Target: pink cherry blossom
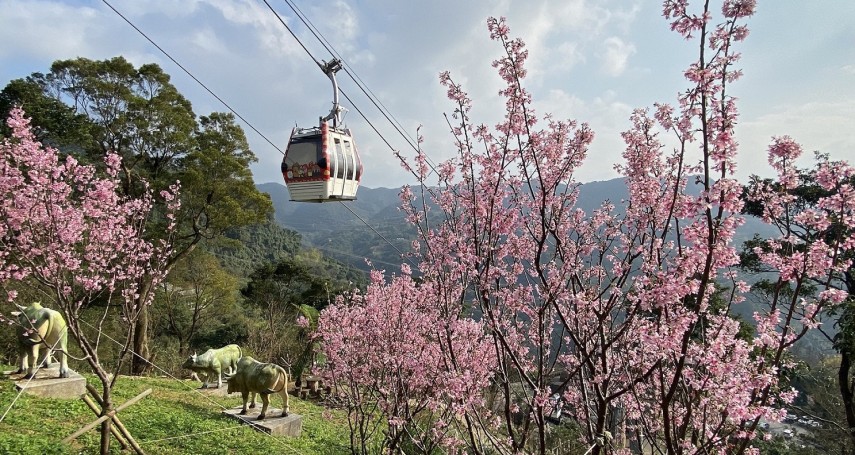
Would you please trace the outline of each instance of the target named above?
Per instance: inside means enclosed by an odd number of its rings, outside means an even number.
[[[688,87],[671,103],[632,111],[622,162],[614,167],[623,176],[629,196],[587,212],[579,208],[577,172],[586,159],[594,134],[585,122],[536,114],[525,82],[528,53],[522,39],[511,37],[505,18],[488,18],[488,33],[502,48],[493,64],[503,85],[504,118],[492,128],[473,120],[471,96],[447,71],[439,76],[453,107],[451,128],[457,155],[439,166],[439,174],[428,173],[422,149],[405,166],[420,184],[401,190],[402,210],[419,234],[408,265],[395,277],[376,271],[366,292],[341,297],[321,314],[318,333],[329,361],[325,371],[349,412],[354,446],[379,436],[388,452],[398,450],[405,439],[456,453],[547,453],[548,418],[557,394],[590,454],[629,452],[604,443],[610,421],[619,420],[628,437],[658,453],[753,453],[759,419],[780,420],[796,392],[779,385],[779,371],[789,366],[785,351],[819,323],[824,310],[847,297],[829,283],[850,264],[842,258],[855,247],[855,234],[828,242],[810,232],[839,222],[855,233],[855,190],[845,181],[855,174],[846,164],[822,162],[815,173],[818,184],[833,192],[810,210],[794,213],[792,190],[801,178],[793,163],[802,150],[791,137],[774,138],[768,161],[778,176],[773,182],[754,179],[745,198],[736,175],[739,111],[729,88],[740,78],[738,44],[749,35],[743,22],[755,12],[753,0],[724,0],[717,16],[709,1],[692,6],[688,0],[667,0],[662,9],[673,30],[703,47],[684,72]],[[745,300],[751,286],[736,277],[740,259],[734,237],[747,202],[763,205],[763,220],[780,228],[782,235],[752,251],[781,287],[809,281],[827,283],[816,294],[777,299],[755,312],[756,336],[743,340],[731,307]],[[385,424],[382,435],[364,431],[373,421]],[[781,224],[782,219],[794,220],[798,226]]]

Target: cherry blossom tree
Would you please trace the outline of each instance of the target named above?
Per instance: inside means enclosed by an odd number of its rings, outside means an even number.
[[[855,425],[855,403],[852,378],[852,297],[855,292],[855,279],[852,260],[855,254],[855,196],[853,189],[855,170],[850,164],[818,154],[813,169],[796,168],[796,161],[802,154],[802,147],[788,136],[775,138],[770,148],[770,163],[777,172],[777,179],[764,179],[754,176],[746,189],[746,212],[762,218],[777,230],[778,235],[769,239],[757,238],[746,244],[747,248],[743,255],[743,266],[762,277],[751,286],[762,296],[764,312],[755,316],[766,333],[780,332],[784,335],[776,345],[773,338],[765,338],[762,347],[764,357],[778,358],[785,355],[784,349],[811,329],[819,326],[820,332],[833,344],[840,354],[838,373],[838,388],[846,421],[848,445],[852,445]],[[831,317],[835,324],[819,325]]]
[[[440,303],[448,298],[434,293],[442,287],[417,284],[405,265],[400,276],[391,277],[391,285],[387,285],[382,272],[372,271],[372,280],[365,293],[340,299],[322,313],[317,332],[322,338],[327,359],[326,377],[336,386],[335,394],[348,409],[352,453],[364,454],[373,453],[373,444],[379,441],[386,450],[395,453],[404,446],[410,447],[410,452],[429,454],[441,445],[453,453],[461,444],[458,425],[468,416],[466,409],[481,408],[484,404],[480,391],[487,386],[496,359],[477,322],[443,311],[448,308]]]
[[[678,94],[677,104],[633,111],[622,163],[615,166],[627,183],[628,199],[607,202],[589,214],[575,207],[579,192],[576,175],[594,135],[586,124],[537,114],[525,85],[527,52],[523,41],[511,37],[504,19],[488,19],[489,34],[505,51],[493,64],[505,84],[500,94],[505,101],[505,118],[492,129],[471,119],[472,100],[447,72],[439,77],[455,107],[449,122],[458,148],[457,158],[434,166],[420,150],[413,163],[404,163],[422,185],[402,191],[403,209],[420,234],[413,247],[418,270],[384,282],[378,276],[365,296],[333,305],[322,314],[318,334],[329,357],[328,374],[345,389],[351,403],[367,399],[388,422],[386,448],[398,430],[425,421],[386,404],[391,384],[396,386],[393,403],[439,402],[456,413],[426,418],[446,431],[433,441],[452,450],[464,446],[467,453],[547,453],[551,445],[548,419],[560,407],[567,411],[589,453],[752,453],[760,419],[778,421],[795,393],[780,386],[779,375],[788,362],[784,351],[818,323],[820,311],[844,297],[830,286],[813,295],[780,299],[755,313],[756,336],[742,335],[732,307],[744,301],[750,287],[736,275],[740,259],[732,238],[742,222],[743,187],[735,178],[738,145],[734,138],[739,110],[730,88],[739,78],[737,45],[749,35],[744,22],[755,12],[754,0],[725,0],[715,9],[708,0],[692,10],[688,1],[666,0],[662,10],[673,31],[697,45],[697,58],[684,72],[690,87]],[[788,236],[755,253],[786,285],[798,277],[829,281],[830,271],[841,272],[849,263],[839,252],[855,246],[851,241],[809,242],[795,255]],[[460,367],[490,385],[473,390],[435,389],[425,386]],[[776,140],[770,148],[770,161],[784,190],[792,179],[784,163],[795,158],[794,146],[790,140]],[[781,186],[763,186],[752,192],[751,201],[762,200],[772,215],[782,213]],[[439,336],[405,337],[466,322],[471,337]],[[472,343],[490,347],[490,357],[476,363],[491,370],[471,370]],[[424,370],[399,366],[414,345],[422,363],[441,367]],[[820,224],[837,215],[810,213]],[[414,310],[412,317],[400,317],[400,311]],[[837,197],[833,203],[852,204]]]
[[[121,157],[109,153],[105,158],[103,171],[80,163],[71,155],[61,156],[56,149],[45,146],[35,139],[28,119],[20,108],[14,108],[7,121],[12,135],[0,145],[0,282],[24,281],[35,286],[44,297],[46,305],[62,312],[72,336],[83,353],[87,362],[102,383],[103,413],[109,413],[113,408],[111,390],[133,343],[135,322],[144,306],[151,303],[151,297],[141,302],[135,292],[142,276],[156,276],[156,283],[165,277],[165,258],[170,257],[170,236],[157,242],[149,242],[144,238],[145,228],[153,203],[153,196],[150,189],[137,198],[122,196],[120,175]],[[116,365],[103,365],[99,356],[99,346],[103,338],[101,327],[117,305],[127,331]],[[176,183],[170,190],[161,192],[169,207],[164,216],[168,234],[174,230],[178,188]],[[95,326],[84,320],[81,312],[96,300],[107,304]],[[109,453],[109,418],[102,427],[102,453]],[[16,292],[9,292],[8,302],[16,302]]]

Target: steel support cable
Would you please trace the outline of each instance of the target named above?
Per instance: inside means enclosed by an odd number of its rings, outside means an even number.
[[[40,363],[37,357],[31,360],[37,365],[33,366],[33,375],[29,377],[24,385],[20,389],[5,411],[0,417],[0,422],[2,422],[14,406],[18,400],[26,390],[31,381],[36,378],[36,374],[42,367],[42,363],[48,363],[53,352],[57,345],[61,341],[61,337],[58,337],[54,344],[48,348],[44,361]],[[68,327],[67,325],[63,330],[67,333]],[[67,352],[63,352],[64,355],[68,356]],[[66,356],[66,362],[68,360]]]
[[[292,0],[284,0],[295,14],[329,53],[342,62],[344,71],[368,99],[416,153],[420,152],[419,148],[412,138],[405,132],[403,126],[370,89],[356,72],[341,56],[337,51]],[[426,153],[425,160],[433,172],[438,174],[435,163]],[[348,98],[352,105],[356,107],[354,103]],[[364,118],[366,117],[360,111],[360,115]],[[395,150],[390,144],[390,149]]]
[[[284,0],[295,14],[329,53],[340,60],[345,67],[349,66],[323,35],[290,0]],[[404,160],[397,151],[344,91],[339,87],[340,92],[350,104],[383,141],[396,155],[403,165],[419,180],[419,175]],[[368,89],[359,84],[362,80],[358,76],[354,76],[346,67],[346,72],[368,98],[416,152],[420,152],[419,148],[411,142],[402,130],[396,126],[397,120],[393,120],[384,112],[385,106],[380,107]],[[301,46],[317,64],[321,65],[307,48],[270,4],[267,0],[263,0],[270,10],[294,38],[299,42]],[[428,155],[424,154],[425,159],[432,172],[439,174],[434,164]],[[423,186],[432,196],[437,197],[433,189]],[[448,187],[454,194],[458,194],[455,188]]]
[[[141,445],[150,445],[173,440],[182,439],[190,437],[194,437],[206,434],[216,433],[228,431],[233,431],[237,429],[243,428],[246,426],[243,424],[239,424],[234,426],[222,429],[202,431],[193,433],[159,439],[155,440],[139,441],[137,442]]]
[[[353,215],[359,219],[374,232],[374,233],[385,241],[394,249],[406,260],[414,267],[418,268],[410,259],[406,254],[402,252],[384,236],[371,226],[362,218],[355,212],[343,202],[340,201],[339,203],[347,208]]]
[[[210,89],[146,34],[138,27],[108,2],[108,0],[102,0],[106,5],[148,41],[209,93],[239,118],[261,137],[282,154],[284,155],[283,151],[220,97]],[[322,66],[319,62],[299,39],[267,1],[268,0],[262,0],[274,14],[280,22],[289,32],[317,65]],[[391,150],[396,150],[357,106],[353,102],[345,92],[341,91],[342,95],[347,99],[360,115],[378,135]],[[400,252],[396,247],[361,218],[357,216],[362,222],[376,233],[393,248]],[[403,163],[403,158],[399,158]]]
[[[282,18],[274,9],[267,0],[262,0],[271,12],[273,12],[275,16],[278,20],[285,28],[303,49],[319,68],[323,68],[323,64],[317,59],[314,56],[298,37],[291,29]]]
[[[301,46],[313,61],[320,67],[322,67],[322,65],[302,42],[299,38],[270,4],[267,0],[262,0],[283,26]],[[377,134],[390,149],[394,151],[395,149],[391,144],[358,107],[342,88],[339,87],[339,90],[343,96]]]
[[[348,253],[328,247],[323,246],[304,239],[305,245],[307,247],[327,252],[331,258],[339,261],[341,260],[338,256],[344,256],[365,260],[366,256]],[[399,267],[401,263],[393,263],[374,258],[371,261],[375,263],[385,264],[394,267]]]
[[[344,97],[381,139],[392,151],[397,151],[386,138],[353,101],[342,88],[338,89]],[[262,0],[269,9],[279,21],[301,46],[307,53],[314,62],[320,66],[317,60],[299,38],[270,4],[267,0]],[[339,54],[325,44],[326,40],[318,30],[316,33],[312,26],[307,22],[290,2],[286,0],[288,4],[305,25],[328,52],[335,57]],[[393,244],[345,204],[341,203],[355,216],[373,231],[377,235],[398,252],[412,265],[416,267],[410,259]],[[357,83],[357,84],[363,92],[381,112],[394,128],[395,124],[377,104],[367,92]],[[426,160],[433,171],[438,173],[427,155],[425,155]],[[398,155],[399,160],[406,165],[404,158]],[[418,178],[415,170],[410,169],[411,173]],[[436,197],[432,189],[427,190]],[[399,130],[397,131],[407,139],[405,135]],[[356,82],[353,76],[350,77]],[[414,144],[408,141],[411,146]],[[417,152],[420,150],[415,148]],[[452,188],[455,193],[457,192]]]
[[[162,439],[149,441],[137,441],[141,444],[149,444],[193,436],[197,434],[203,434],[220,431],[230,431],[245,426],[243,425],[236,426],[218,430],[204,431],[197,433]],[[26,385],[35,378],[35,373],[41,368],[41,364],[37,364],[35,368],[34,374],[21,389],[12,402],[0,418],[0,423],[5,418],[16,402],[26,389]],[[173,376],[157,365],[146,360],[147,362],[170,378],[177,381],[183,385],[187,385],[183,381]],[[227,408],[199,391],[199,389],[192,388],[192,390],[199,394],[207,400],[225,410]],[[283,441],[264,431],[261,432],[268,435],[288,449],[298,454],[300,453],[295,449],[287,445]],[[120,342],[102,332],[101,335],[120,346],[124,348],[124,345]],[[48,353],[52,352],[56,347],[60,340],[59,339],[49,348]],[[82,322],[94,330],[99,330],[84,320],[80,319],[79,322]],[[127,351],[138,357],[143,358],[131,349]],[[247,422],[250,426],[254,427],[258,426],[253,422]],[[64,330],[69,330],[67,324]],[[33,360],[38,363],[38,359]],[[69,353],[63,353],[67,356]]]
[[[411,147],[418,152],[419,150],[395,124],[395,123],[367,92],[356,80],[349,70],[345,69],[345,71],[380,112],[405,139]],[[371,127],[383,141],[392,151],[398,152],[391,144],[358,107],[342,88],[338,87],[341,93],[350,104]],[[318,61],[287,24],[280,15],[270,4],[267,0],[262,0],[285,28],[298,42],[316,64],[321,65]],[[298,17],[327,51],[334,57],[338,56],[339,60],[346,64],[335,51],[325,44],[326,39],[322,37],[319,31],[316,33],[314,29],[302,17],[293,6],[289,5]],[[437,172],[431,159],[425,154],[426,161],[433,172]],[[399,160],[404,162],[403,157],[398,156]],[[418,178],[414,170],[410,172]]]
[[[403,126],[370,89],[353,68],[349,65],[332,45],[302,11],[293,0],[284,0],[295,14],[312,33],[325,49],[333,56],[342,62],[344,71],[371,102],[416,153],[421,152],[420,148],[404,130]],[[362,117],[382,139],[392,151],[397,152],[394,148],[360,110],[352,100],[340,88],[341,92]],[[433,173],[440,175],[433,160],[425,153],[424,158]],[[426,189],[432,196],[437,197],[436,193],[430,188]],[[455,187],[448,187],[455,195],[459,195]],[[397,156],[400,161],[410,169],[401,156]],[[409,170],[419,180],[419,176],[414,170]],[[270,8],[272,12],[278,16],[274,9]],[[286,26],[294,37],[293,32]]]
[[[383,104],[358,75],[354,69],[346,62],[340,54],[302,11],[293,0],[284,0],[295,14],[312,33],[329,53],[335,57],[343,63],[343,68],[351,79],[389,122],[408,143],[413,150],[418,152],[418,148],[415,144],[415,142],[408,134],[403,131],[403,127],[400,123]]]
[[[184,385],[189,389],[197,393],[211,403],[217,405],[223,410],[227,409],[224,405],[215,401],[208,396],[200,392],[198,388],[191,387],[182,380],[174,376],[164,369],[145,358],[133,350],[129,348],[128,351],[131,355],[139,358],[146,362],[166,376]],[[79,319],[79,322],[81,322],[93,330],[100,332],[101,335],[124,349],[124,344],[106,334],[102,331],[83,319]]]
[[[284,155],[284,151],[282,150],[274,143],[262,133],[251,123],[234,109],[225,101],[217,95],[187,69],[155,42],[146,34],[120,12],[106,0],[101,0],[105,4],[148,41],[204,89],[227,108],[231,112],[235,115],[274,148]]]

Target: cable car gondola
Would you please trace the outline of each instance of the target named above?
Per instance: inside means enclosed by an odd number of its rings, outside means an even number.
[[[328,115],[320,119],[318,127],[304,128],[294,127],[281,166],[281,170],[292,201],[303,202],[326,202],[355,200],[363,168],[350,130],[339,126],[342,109],[338,102],[338,90],[335,74],[341,67],[341,62],[336,59],[320,67],[332,82],[334,94],[332,109]]]

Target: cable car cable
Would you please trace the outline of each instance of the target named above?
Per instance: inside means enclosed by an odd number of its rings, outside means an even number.
[[[368,98],[398,132],[417,153],[422,153],[431,171],[439,175],[436,167],[428,155],[420,150],[417,146],[413,144],[399,126],[400,122],[391,119],[389,114],[384,111],[385,105],[382,109],[369,91],[358,75],[354,78],[355,70],[353,75],[346,67],[345,71],[362,91],[364,95]],[[285,0],[286,3],[326,50],[331,55],[336,58],[345,66],[349,66],[323,35],[294,4],[291,0]],[[408,165],[404,159],[367,117],[358,107],[348,95],[339,86],[338,91],[348,100],[361,116],[396,155],[396,156],[415,177],[419,180],[419,175]],[[263,0],[270,10],[276,17],[279,21],[300,44],[300,45],[317,64],[318,61],[271,5],[267,0]],[[374,232],[382,238],[390,245],[397,250],[395,246],[376,231]],[[426,187],[428,192],[435,197],[437,196],[432,188]],[[455,194],[457,194],[456,188],[450,187],[450,190]],[[367,223],[364,224],[373,230],[373,228]],[[411,265],[416,266],[407,258]],[[357,216],[351,209],[351,213]]]
[[[417,268],[416,264],[414,264],[406,254],[402,252],[393,244],[375,229],[371,226],[355,212],[343,202],[338,202],[347,208],[352,214],[358,218],[367,226],[378,236],[388,243],[394,249],[400,254],[402,258],[406,259],[412,266]]]
[[[345,72],[363,93],[414,151],[420,152],[419,148],[411,137],[405,131],[403,126],[373,92],[356,72],[343,58],[340,54],[309,19],[296,4],[293,0],[284,0],[295,14],[303,23],[327,51],[334,57],[341,61]],[[423,154],[427,163],[433,172],[437,173],[436,166],[432,159],[427,154]],[[396,150],[383,138],[392,151]],[[352,105],[356,108],[355,104],[348,98]],[[366,117],[360,112],[361,116],[368,121]],[[294,34],[289,27],[289,31],[294,37]],[[278,16],[278,15],[271,7],[270,9]],[[378,135],[382,135],[374,128]]]
[[[324,65],[317,59],[313,55],[309,50],[279,15],[273,8],[267,0],[262,0],[265,4],[274,14],[279,21],[286,29],[303,49],[320,69]]]
[[[284,0],[295,14],[312,33],[330,54],[343,63],[345,72],[363,92],[366,96],[384,116],[415,151],[419,151],[413,140],[408,134],[403,131],[403,127],[400,123],[370,89],[343,58],[327,39],[323,35],[311,21],[292,0]]]
[[[346,68],[345,71],[380,112],[405,139],[411,147],[418,152],[420,151],[395,124],[395,123],[380,107],[372,98],[365,89],[361,87],[354,77]],[[319,62],[277,12],[267,0],[262,0],[268,7],[278,20],[297,41],[315,63],[322,66]],[[376,132],[392,151],[397,151],[375,126],[371,122],[364,113],[360,110],[349,96],[339,87],[341,94],[347,99],[360,115],[372,128]],[[319,30],[317,34],[298,13],[293,7],[291,8],[326,50],[334,57],[338,54],[324,43],[325,40]],[[431,159],[424,153],[427,163],[433,172],[438,173]],[[411,173],[418,178],[417,174],[411,170]],[[402,157],[398,156],[399,160],[403,161]]]
[[[433,173],[439,174],[432,159],[417,146],[412,141],[408,134],[403,131],[403,127],[400,123],[362,80],[322,34],[292,0],[284,0],[295,14],[303,23],[327,51],[331,55],[342,63],[343,68],[350,78],[386,119],[417,153],[422,153],[427,164]],[[419,180],[419,175],[407,164],[397,151],[340,87],[340,92],[351,104],[361,116],[396,155],[396,156],[415,177]],[[311,53],[268,2],[263,0],[270,10],[310,56],[313,60],[317,61]],[[433,196],[437,196],[432,188],[427,187],[427,191]],[[451,186],[450,190],[456,195],[458,194],[456,189]]]
[[[106,0],[101,0],[105,4],[153,45],[210,94],[215,98],[267,142],[282,154],[284,155],[284,151],[263,134],[254,126],[227,103],[204,84],[167,52],[162,48],[140,29],[115,8]]]
[[[106,0],[101,1],[128,24],[183,71],[247,125],[274,148],[284,155],[284,152],[239,113],[195,76],[164,49]],[[283,25],[287,29],[303,48],[316,64],[321,65],[317,60],[275,11],[266,0],[263,0]],[[346,94],[342,92],[345,97],[363,118],[375,131],[393,151],[394,149],[386,139],[358,108]],[[404,257],[407,257],[400,250],[348,207],[349,211],[397,251]]]

